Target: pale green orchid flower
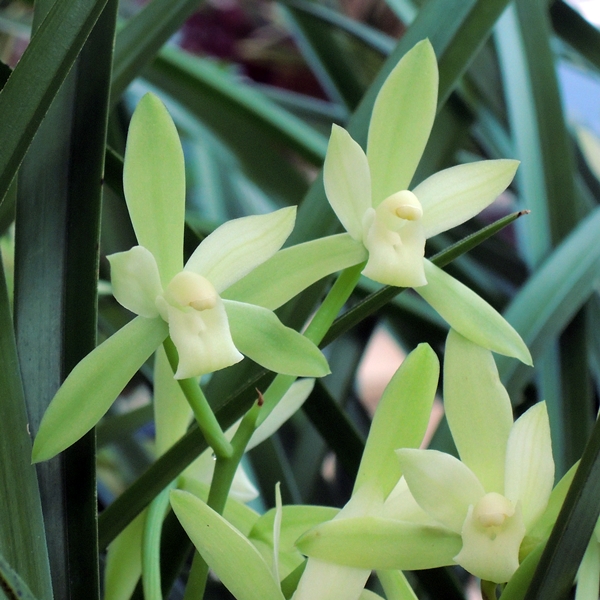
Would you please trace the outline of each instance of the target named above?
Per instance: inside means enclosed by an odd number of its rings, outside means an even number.
[[[439,364],[434,353],[428,345],[422,344],[408,356],[386,389],[375,414],[351,500],[337,515],[335,509],[296,506],[284,507],[280,527],[274,510],[257,520],[249,537],[257,542],[258,548],[246,537],[200,501],[180,491],[171,492],[171,505],[201,555],[238,600],[283,600],[278,578],[270,565],[274,563],[274,548],[279,548],[279,575],[284,577],[302,562],[302,557],[293,547],[293,540],[318,523],[351,523],[380,513],[387,497],[400,477],[400,469],[393,449],[399,446],[419,447],[426,429],[438,381]],[[310,558],[293,596],[294,600],[354,600],[373,597],[363,589],[371,568],[354,568]],[[401,573],[396,573],[385,580],[392,593],[391,598],[414,597],[406,592],[411,589]],[[413,535],[417,543],[411,548],[418,553],[431,546],[431,536],[419,545],[419,535]],[[413,534],[427,531],[423,527],[410,525]],[[227,552],[218,551],[217,540],[228,548]],[[279,527],[285,536],[285,540],[279,540]],[[397,595],[400,589],[406,590],[402,596]]]
[[[536,522],[544,514],[554,482],[554,471],[548,418],[545,403],[538,403],[513,423],[511,404],[506,391],[500,382],[492,354],[451,330],[446,347],[444,370],[444,403],[448,422],[461,459],[437,451],[406,448],[396,450],[403,476],[387,499],[382,510],[370,519],[350,519],[345,527],[334,521],[319,526],[299,540],[298,547],[307,555],[356,567],[386,569],[420,569],[459,564],[476,576],[495,583],[508,581],[519,565],[519,554],[525,535],[534,533]]]
[[[438,69],[431,44],[426,40],[415,45],[400,61],[387,78],[377,96],[370,121],[366,154],[342,127],[333,126],[324,166],[324,185],[329,202],[347,232],[289,247],[279,252],[227,291],[246,301],[275,309],[318,279],[332,272],[366,261],[363,274],[379,283],[414,288],[453,328],[472,341],[492,351],[517,358],[526,364],[532,364],[530,353],[520,336],[497,311],[471,290],[424,258],[425,239],[463,223],[489,205],[512,181],[518,162],[513,160],[489,160],[460,165],[436,173],[411,190],[408,189],[430,134],[436,111],[438,87]]]
[[[295,219],[295,207],[282,209],[270,214],[246,217],[227,222],[205,238],[184,266],[183,247],[185,201],[185,173],[183,152],[175,126],[165,107],[155,95],[147,94],[140,102],[131,120],[124,162],[124,188],[129,212],[139,245],[128,251],[111,256],[113,294],[119,302],[138,316],[99,346],[79,363],[62,385],[45,413],[33,447],[33,462],[49,459],[72,444],[93,427],[106,412],[113,401],[141,366],[169,335],[179,353],[176,378],[191,378],[232,365],[246,356],[274,372],[298,376],[321,377],[329,372],[325,358],[314,344],[297,332],[284,326],[271,310],[236,300],[235,295],[224,301],[220,294],[278,251],[292,230]]]
[[[519,550],[526,533],[531,530],[546,508],[554,482],[554,462],[552,456],[549,422],[545,402],[537,403],[513,423],[510,399],[502,385],[491,353],[451,331],[447,339],[444,375],[444,401],[447,418],[461,460],[437,451],[401,449],[397,451],[404,477],[415,500],[432,518],[461,536],[463,546],[453,560],[479,578],[497,583],[507,582],[519,566]]]
[[[470,163],[444,170],[428,178],[410,192],[408,188],[426,144],[434,121],[437,105],[438,73],[435,55],[431,44],[426,40],[416,45],[397,65],[381,88],[374,106],[369,128],[366,154],[343,128],[333,125],[324,166],[324,186],[331,206],[350,235],[365,246],[370,256],[362,274],[380,283],[402,287],[419,287],[428,284],[423,259],[426,239],[462,223],[477,214],[494,200],[512,181],[518,165],[516,160],[495,160]],[[415,70],[418,74],[418,87],[404,85],[405,80],[415,75]],[[399,105],[404,109],[400,114],[394,107]]]

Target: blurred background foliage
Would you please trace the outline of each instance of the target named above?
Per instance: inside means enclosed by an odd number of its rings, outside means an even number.
[[[536,369],[497,359],[517,415],[537,400],[546,399],[550,414],[558,478],[581,457],[595,424],[600,380],[600,137],[600,32],[571,5],[561,0],[325,0],[210,0],[95,1],[56,0],[67,11],[61,16],[52,2],[0,2],[0,83],[16,68],[0,98],[0,241],[7,291],[0,305],[8,316],[12,305],[16,335],[5,331],[0,339],[0,374],[2,400],[20,420],[25,402],[32,433],[62,377],[95,343],[112,333],[132,317],[110,296],[107,255],[136,243],[122,196],[122,158],[128,121],[136,102],[149,89],[161,95],[180,130],[186,157],[187,181],[186,247],[188,251],[224,220],[293,204],[301,205],[293,243],[329,234],[340,228],[324,198],[319,175],[332,122],[347,127],[363,145],[373,97],[390,67],[419,39],[430,37],[441,65],[439,116],[412,186],[439,169],[483,158],[513,157],[523,161],[513,186],[477,219],[429,241],[428,256],[512,211],[526,209],[532,212],[450,265],[447,269],[503,312],[531,347]],[[33,472],[25,449],[15,459],[14,432],[0,430],[0,464],[12,461],[24,487],[0,483],[0,506],[10,497],[26,497],[46,515],[47,552],[42,539],[38,559],[26,558],[31,543],[17,540],[9,524],[24,516],[25,504],[0,513],[0,551],[40,599],[49,597],[47,562],[50,556],[55,598],[90,598],[98,596],[97,554],[80,549],[95,538],[95,464],[97,468],[100,564],[105,546],[203,447],[194,429],[173,451],[154,464],[151,400],[151,367],[145,366],[97,428],[97,457],[92,439],[52,466]],[[281,481],[284,502],[343,505],[348,497],[371,415],[383,386],[407,350],[426,340],[441,354],[447,326],[418,296],[406,291],[378,309],[359,312],[359,324],[334,340],[326,349],[333,374],[319,382],[302,412],[272,438],[250,453],[246,464],[263,495],[257,509],[272,507],[274,482]],[[206,391],[221,421],[230,422],[242,413],[254,386],[269,377],[247,361],[207,379]],[[466,583],[460,572],[438,570],[414,578],[419,597],[462,598]],[[572,569],[600,510],[587,491],[579,508],[588,517],[558,550],[563,563]],[[281,319],[300,329],[331,282],[321,282],[280,310]],[[165,561],[165,587],[174,586],[170,597],[181,598],[178,562],[186,558],[176,522],[166,519],[165,557],[172,543],[182,556]],[[452,452],[452,443],[440,406],[430,446]],[[378,289],[364,280],[350,303],[356,305]],[[101,276],[96,316],[95,267]],[[215,582],[211,598],[227,597]],[[557,588],[550,572],[540,585]],[[30,42],[30,60],[17,63]],[[22,379],[14,369],[17,349]],[[32,532],[42,522],[29,519]]]

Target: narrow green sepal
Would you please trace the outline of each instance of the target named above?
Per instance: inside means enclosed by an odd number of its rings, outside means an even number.
[[[57,392],[45,413],[33,445],[32,458],[33,463],[48,460],[74,443],[96,425],[132,377],[168,335],[168,326],[161,318],[147,319],[143,317],[137,317],[104,342],[82,360],[72,371]]]

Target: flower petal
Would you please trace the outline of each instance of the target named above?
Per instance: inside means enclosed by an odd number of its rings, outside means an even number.
[[[382,498],[386,498],[400,478],[401,472],[394,450],[400,447],[418,448],[421,443],[427,427],[439,378],[439,360],[428,344],[421,344],[407,356],[387,386],[379,403],[371,426],[354,487],[355,491],[365,484],[374,484],[379,488]]]
[[[321,524],[304,534],[296,543],[301,552],[313,558],[362,569],[388,569],[415,570],[449,565],[454,564],[453,558],[460,550],[462,543],[459,535],[441,526],[434,527],[371,516],[343,519],[335,519]]]
[[[387,600],[419,600],[412,588],[403,572],[399,570],[389,570],[385,571],[381,570],[376,573],[384,590]]]
[[[137,317],[105,341],[78,363],[59,389],[48,407],[41,422],[32,450],[32,462],[48,460],[71,445],[95,426],[136,372],[166,337],[168,333],[166,324],[161,318],[149,319]]]
[[[423,40],[414,46],[400,61],[387,78],[378,94],[374,107],[369,129],[367,152],[372,184],[372,202],[375,207],[393,193],[407,189],[422,155],[430,133],[436,113],[438,86],[438,70],[434,51],[428,40]]]
[[[276,509],[273,526],[273,573],[276,581],[280,581],[279,558],[280,538],[282,515],[282,501],[280,487],[280,482],[277,482],[275,488]]]
[[[453,456],[434,450],[400,449],[396,451],[404,477],[413,496],[419,505],[436,520],[454,532],[460,533],[470,505],[475,505],[479,499],[485,495],[485,491],[477,478],[469,468]]]
[[[273,310],[279,307],[317,281],[330,274],[365,261],[368,256],[363,244],[355,241],[349,234],[345,233],[322,238],[283,249],[226,290],[221,294],[223,298],[245,302]]]
[[[427,285],[427,281],[424,271],[424,261],[425,239],[424,230],[419,221],[413,222],[406,222],[405,226],[398,232],[389,229],[376,218],[375,210],[365,216],[370,222],[363,242],[369,253],[369,257],[362,274],[379,283],[401,287],[414,287]]]
[[[330,372],[326,359],[317,347],[309,340],[294,330],[283,325],[272,311],[245,303],[223,300],[231,328],[231,333],[236,347],[244,354],[262,366],[277,373],[306,377],[322,377]]]
[[[281,247],[293,229],[296,212],[296,207],[289,207],[263,215],[254,215],[229,221],[219,227],[201,242],[185,265],[185,270],[189,270],[203,276],[210,281],[219,293],[226,289],[276,253]]]
[[[425,260],[425,274],[429,284],[415,289],[450,325],[454,329],[463,336],[481,346],[497,353],[517,358],[527,365],[532,365],[532,360],[528,348],[513,327],[492,307],[474,292],[430,262]]]
[[[473,517],[474,508],[470,507],[462,532],[463,546],[460,553],[455,557],[455,561],[472,574],[484,580],[500,583],[507,582],[517,569],[519,565],[519,549],[525,533],[525,528],[522,518],[519,505],[517,505],[514,514],[507,518],[501,530],[492,534]]]
[[[505,493],[504,482],[506,448],[513,421],[512,408],[508,394],[500,381],[497,369],[491,352],[468,340],[451,329],[447,339],[444,366],[444,408],[451,432],[462,462],[468,466],[478,478],[486,492]]]
[[[578,570],[575,600],[597,600],[600,581],[600,546],[595,536],[592,536],[584,555]]]
[[[361,241],[363,233],[362,220],[365,213],[371,206],[371,184],[369,168],[366,156],[359,144],[353,140],[345,129],[333,124],[323,170],[324,185],[328,201],[344,227],[355,240]]]
[[[278,583],[273,577],[271,570],[262,557],[247,538],[203,502],[188,492],[176,490],[171,493],[171,504],[176,515],[200,554],[209,566],[217,575],[237,600],[285,600]]]
[[[285,393],[281,399],[261,424],[256,429],[246,447],[247,452],[261,443],[274,433],[301,407],[313,390],[315,380],[311,378],[299,380],[293,383],[289,390]]]
[[[248,536],[255,523],[259,518],[259,514],[245,504],[235,499],[231,496],[228,496],[223,513],[223,517],[245,536]],[[185,474],[185,471],[178,479],[178,488],[184,491],[191,493],[202,501],[206,503],[209,493],[210,487],[210,483],[205,483]]]
[[[123,172],[124,191],[130,216],[139,244],[149,250],[156,260],[163,285],[166,286],[171,279],[182,267],[185,196],[185,170],[183,153],[176,128],[167,110],[157,96],[148,93],[140,101],[132,117],[128,133]]]
[[[521,501],[524,524],[529,529],[546,508],[554,482],[554,472],[555,468],[552,452],[549,421],[545,402],[540,402],[529,409],[515,422],[509,437],[506,456],[505,495],[513,502]]]
[[[413,191],[421,203],[423,210],[422,222],[427,238],[452,228],[466,221],[479,213],[496,199],[508,186],[514,177],[519,161],[506,159],[481,161],[459,165],[436,173],[418,185]]]
[[[307,563],[296,590],[293,596],[293,600],[358,600],[363,590],[371,571],[370,569],[358,569],[325,562],[311,557]]]
[[[142,246],[135,246],[128,251],[112,254],[107,257],[111,266],[111,275],[112,291],[115,298],[120,304],[132,312],[143,317],[150,318],[160,315],[155,303],[156,297],[162,293],[162,288],[157,263],[150,251]]]
[[[258,490],[251,481],[242,465],[239,465],[234,476],[230,491],[229,496],[241,502],[246,503],[250,502],[258,497],[260,494]]]
[[[184,379],[192,377],[198,377],[204,374],[217,371],[240,361],[244,358],[233,343],[226,311],[222,301],[219,297],[214,308],[198,311],[193,309],[181,310],[167,304],[170,337],[177,349],[179,357],[178,367],[175,375],[175,379]]]
[[[142,572],[142,538],[146,515],[146,511],[143,511],[122,531],[108,547],[106,555],[106,564],[104,574],[104,600],[129,600],[133,594]]]
[[[167,358],[163,346],[157,349],[155,357],[154,376],[153,386],[154,390],[153,402],[155,425],[155,445],[156,455],[160,456],[185,434],[192,418],[192,410],[179,385],[173,376],[173,372]]]
[[[382,518],[386,518],[404,521],[408,521],[425,525],[437,526],[438,522],[434,519],[420,507],[412,495],[408,487],[405,477],[401,477],[397,484],[384,502],[383,506],[379,514]]]

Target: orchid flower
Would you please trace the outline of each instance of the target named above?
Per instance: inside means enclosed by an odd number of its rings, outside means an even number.
[[[293,547],[293,541],[312,526],[325,521],[332,523],[351,523],[377,514],[400,476],[400,469],[393,449],[401,446],[418,447],[426,430],[438,380],[439,366],[436,355],[427,344],[422,344],[408,356],[389,384],[377,408],[359,470],[351,501],[336,515],[335,509],[305,506],[283,507],[280,526],[276,515],[268,513],[256,522],[248,537],[259,542],[256,546],[238,530],[200,501],[181,491],[171,492],[171,504],[177,516],[201,555],[238,600],[283,600],[279,578],[288,574],[302,562],[302,557]],[[373,596],[363,590],[371,569],[349,567],[310,558],[294,594],[293,600],[356,600]],[[276,574],[272,566],[277,547],[284,560],[278,563],[283,572]],[[423,551],[415,533],[426,530],[413,526],[416,553]],[[228,548],[227,552],[218,551],[217,540]],[[401,574],[396,574],[403,580],[394,584],[409,587]],[[421,546],[432,544],[429,537]],[[270,550],[265,550],[265,537]]]
[[[437,107],[438,69],[432,45],[426,40],[416,45],[396,66],[379,92],[370,121],[366,154],[343,128],[333,125],[324,166],[324,186],[331,206],[350,235],[365,246],[369,255],[363,274],[380,283],[402,287],[419,287],[427,284],[423,257],[426,239],[462,223],[477,214],[494,200],[512,181],[518,165],[516,160],[496,160],[475,162],[447,169],[428,178],[410,192],[408,188],[429,137]],[[417,86],[407,86],[404,81],[418,73]],[[402,105],[403,111],[391,110],[395,105]]]
[[[533,532],[548,503],[554,480],[554,464],[552,456],[549,423],[545,403],[537,403],[513,423],[511,403],[502,385],[491,353],[451,330],[447,341],[444,369],[444,402],[447,419],[461,460],[442,452],[404,447],[396,451],[403,476],[378,515],[369,522],[352,519],[343,529],[333,521],[319,526],[299,540],[298,547],[307,555],[348,565],[374,568],[419,569],[458,564],[476,576],[495,583],[507,582],[519,565],[519,554],[524,537]],[[409,539],[410,527],[423,527],[419,535],[423,540],[429,535],[432,548],[410,551],[411,545],[421,547],[417,538]],[[366,544],[370,534],[374,543]]]
[[[433,450],[397,450],[401,468],[411,493],[419,505],[435,520],[462,537],[462,549],[452,560],[481,579],[497,583],[507,582],[519,566],[519,550],[526,533],[533,527],[546,508],[554,482],[554,462],[552,456],[549,422],[545,402],[537,403],[513,423],[510,399],[500,382],[492,354],[451,331],[446,345],[444,400],[447,418],[461,460]]]
[[[270,214],[246,217],[227,222],[203,240],[184,266],[182,262],[185,200],[185,174],[183,152],[175,126],[165,107],[156,96],[147,93],[138,104],[130,125],[124,162],[124,188],[129,212],[139,245],[110,257],[113,292],[119,302],[138,316],[97,348],[79,363],[62,385],[45,413],[33,446],[33,461],[46,460],[72,444],[95,425],[134,374],[169,334],[179,354],[175,378],[191,378],[230,366],[247,356],[272,371],[298,376],[323,376],[329,372],[326,360],[314,344],[293,330],[284,326],[271,310],[232,299],[222,300],[221,293],[277,252],[293,229],[296,208],[285,208]]]
[[[366,154],[348,132],[337,125],[333,126],[324,165],[323,177],[327,199],[347,232],[283,249],[233,286],[227,293],[274,310],[318,279],[334,271],[367,261],[362,274],[377,282],[400,287],[412,287],[459,333],[489,350],[517,358],[528,365],[532,358],[522,339],[498,312],[471,290],[424,258],[426,239],[465,222],[490,204],[505,190],[512,180],[519,162],[513,160],[487,160],[456,166],[436,173],[412,189],[408,189],[430,134],[436,113],[438,86],[438,71],[434,52],[429,41],[424,40],[408,51],[388,76],[377,96],[370,121]]]

